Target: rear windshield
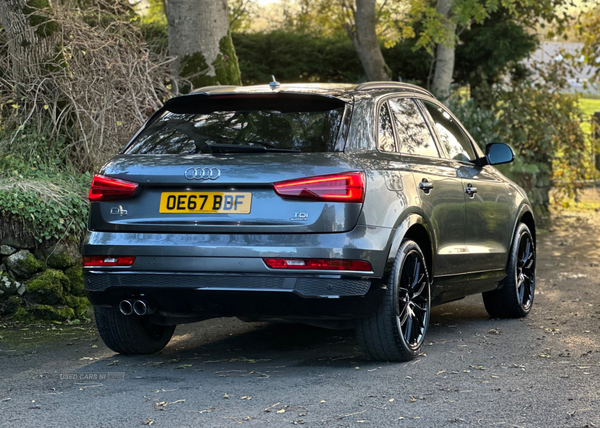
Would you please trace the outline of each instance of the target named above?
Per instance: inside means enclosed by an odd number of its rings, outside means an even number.
[[[210,111],[210,101],[200,111],[184,112],[176,108],[171,111],[166,111],[143,131],[125,150],[125,154],[164,154],[185,155],[215,152],[214,147],[227,147],[235,153],[235,145],[247,147],[264,147],[268,150],[303,152],[329,152],[342,150],[337,142],[344,109],[343,103],[336,103],[335,108],[317,111],[313,102],[309,110],[301,104],[301,109],[296,108],[288,102],[285,108],[268,108],[252,109],[248,102],[236,103],[219,103],[213,107],[236,107]],[[330,104],[323,107],[334,107]],[[266,107],[263,102],[260,107]]]

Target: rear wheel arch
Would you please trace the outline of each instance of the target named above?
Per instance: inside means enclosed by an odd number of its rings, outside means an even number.
[[[435,249],[434,240],[431,234],[431,229],[424,218],[420,215],[416,213],[411,213],[403,220],[398,225],[391,244],[384,275],[384,283],[387,283],[395,259],[402,242],[408,239],[412,240],[419,245],[424,256],[426,264],[430,277],[433,281],[434,269],[434,259]]]

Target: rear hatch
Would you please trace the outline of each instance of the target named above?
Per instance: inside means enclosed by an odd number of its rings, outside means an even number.
[[[198,94],[172,99],[149,122],[120,154],[108,163],[94,180],[90,194],[91,204],[90,229],[101,231],[218,233],[319,233],[348,231],[354,228],[359,217],[366,188],[362,167],[343,152],[345,137],[351,113],[351,104],[341,100],[320,95],[280,94],[238,94],[221,96]]]

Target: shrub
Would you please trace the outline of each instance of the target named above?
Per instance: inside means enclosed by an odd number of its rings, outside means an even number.
[[[513,79],[508,86],[491,88],[486,95],[486,108],[472,99],[466,101],[457,96],[452,101],[454,111],[483,149],[490,142],[503,142],[512,146],[516,154],[515,162],[499,167],[502,172],[527,190],[537,216],[542,220],[548,213],[550,187],[555,186],[558,191],[557,196],[572,196],[582,185],[582,180],[588,178],[591,170],[591,141],[581,129],[582,113],[578,105],[578,96],[564,92],[566,71],[555,64],[547,68],[537,67],[537,79]]]
[[[52,25],[52,36],[45,39],[49,52],[45,61],[27,75],[13,75],[13,70],[20,68],[31,58],[10,55],[6,52],[7,42],[5,32],[0,32],[0,110],[2,125],[11,136],[6,147],[0,148],[4,152],[11,151],[14,146],[23,146],[21,130],[34,129],[40,132],[47,126],[51,134],[45,143],[38,141],[40,147],[53,148],[61,153],[80,171],[92,171],[100,166],[120,149],[154,111],[161,106],[168,92],[165,86],[169,78],[169,61],[164,54],[154,53],[149,50],[139,29],[133,22],[133,17],[125,2],[101,1],[90,2],[52,2],[52,8],[38,9],[30,3],[33,17],[42,17],[46,26]],[[36,154],[44,157],[45,150]]]
[[[70,168],[66,168],[50,153],[44,158],[44,152],[37,156],[29,156],[12,153],[8,154],[0,152],[0,239],[11,237],[24,236],[24,240],[30,237],[37,243],[50,240],[70,239],[78,242],[86,228],[88,205],[86,197],[91,177],[88,173],[81,174]]]

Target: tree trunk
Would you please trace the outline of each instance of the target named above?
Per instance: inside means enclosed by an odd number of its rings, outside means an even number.
[[[27,83],[44,75],[43,71],[48,60],[55,56],[55,42],[51,36],[60,28],[57,23],[44,16],[51,13],[51,7],[48,0],[38,0],[34,2],[22,0],[0,0],[0,18],[8,40],[8,49],[12,71],[12,78],[18,85]],[[36,6],[29,6],[32,2]]]
[[[450,95],[450,86],[452,82],[455,60],[455,40],[456,24],[452,18],[452,0],[437,0],[436,11],[445,17],[443,42],[438,44],[436,52],[435,65],[435,71],[431,90],[439,98],[443,100],[447,99]]]
[[[375,14],[376,0],[356,0],[355,29],[348,31],[367,77],[368,81],[387,81],[391,80],[391,71],[385,62],[376,32],[376,19]]]
[[[210,85],[241,84],[240,72],[238,62],[229,31],[229,21],[227,4],[226,0],[168,0],[167,5],[167,12],[169,47],[169,53],[176,58],[172,66],[173,76],[189,81],[195,87]],[[179,90],[186,93],[191,89],[188,84]]]

